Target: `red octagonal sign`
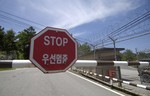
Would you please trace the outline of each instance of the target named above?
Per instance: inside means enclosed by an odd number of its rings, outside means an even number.
[[[45,73],[47,73],[60,72],[65,71],[74,64],[77,59],[77,44],[75,40],[73,38],[67,31],[68,30],[63,29],[59,29],[50,27],[47,27],[44,29],[36,35],[31,39],[30,50],[30,59],[32,63],[36,66],[42,71]]]

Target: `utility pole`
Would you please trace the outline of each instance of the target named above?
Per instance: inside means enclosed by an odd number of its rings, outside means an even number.
[[[136,53],[137,61],[139,60],[137,48],[135,48]]]
[[[94,61],[96,59],[95,56],[96,51],[95,46],[93,46],[94,54]]]
[[[96,59],[95,57],[96,51],[96,47],[95,49],[96,46],[92,44],[87,43],[93,47],[94,55],[94,59]]]
[[[109,38],[113,41],[114,49],[114,58],[116,62],[117,60],[117,56],[116,49],[116,45],[115,44],[117,39],[113,39],[113,38],[109,36]]]

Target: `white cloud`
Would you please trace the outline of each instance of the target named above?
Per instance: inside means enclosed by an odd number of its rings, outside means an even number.
[[[74,33],[73,36],[73,37],[77,37],[86,33],[87,32],[76,32],[78,33]]]
[[[41,19],[45,21],[45,22],[49,21],[51,21],[45,24],[68,29],[76,27],[80,25],[88,23],[98,19],[100,20],[118,13],[130,10],[136,8],[138,5],[130,0],[92,0],[41,0],[26,0],[24,1],[18,1],[22,4],[19,5],[21,6],[25,4],[29,7],[25,7],[28,8],[30,8],[30,10],[35,10],[40,13],[38,14],[41,15],[45,15],[45,18]],[[24,8],[23,10],[25,10]]]

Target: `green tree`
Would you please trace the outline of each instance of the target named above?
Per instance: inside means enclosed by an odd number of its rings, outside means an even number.
[[[4,36],[5,32],[4,31],[4,27],[3,29],[0,25],[0,51],[4,50],[3,49],[4,42],[3,41]]]
[[[122,55],[122,60],[127,61],[132,61],[136,60],[136,56],[131,50],[127,49]]]
[[[123,54],[118,51],[117,54],[117,60],[120,61],[122,60]]]
[[[34,28],[33,27],[29,27],[29,28],[22,30],[24,31],[19,32],[19,33],[16,37],[17,44],[16,42],[18,52],[17,53],[19,59],[29,59],[29,55],[30,45],[30,39],[34,36],[36,32]]]
[[[6,56],[12,55],[12,53],[16,50],[15,41],[15,32],[11,29],[12,30],[8,30],[4,35],[3,40],[3,51],[5,51],[6,52]],[[7,57],[7,59],[8,59],[8,58]]]
[[[150,59],[150,53],[146,53],[141,51],[141,52],[138,53],[138,56],[139,60],[142,59]]]
[[[91,50],[90,46],[86,43],[85,43],[81,45],[79,45],[78,50],[78,55],[81,56],[87,54],[91,52]]]

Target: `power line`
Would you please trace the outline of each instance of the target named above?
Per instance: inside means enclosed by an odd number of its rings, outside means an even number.
[[[39,25],[43,27],[44,27],[46,26],[39,23],[33,21],[20,17],[13,14],[11,14],[7,12],[0,10],[0,12],[14,17],[21,19],[25,21],[27,21],[34,24]]]
[[[117,43],[129,40],[136,38],[138,38],[146,35],[150,35],[150,31],[143,33],[138,35],[127,38],[115,41],[117,42],[115,43]],[[103,44],[106,46],[112,44],[112,42],[108,42],[108,43]]]
[[[25,23],[23,22],[10,17],[0,14],[1,18],[2,18],[8,21],[13,21],[11,22],[15,23],[25,26],[31,26],[33,25],[31,25],[27,23]],[[41,29],[35,26],[33,26],[33,27],[37,29],[40,29],[41,31]]]
[[[109,35],[109,36],[114,34],[117,35],[119,35],[116,33],[120,33],[118,32],[129,29],[134,26],[148,19],[150,15],[150,11],[147,11],[147,12],[143,14],[135,19],[126,24],[114,31],[107,35]]]
[[[147,12],[138,17],[126,24],[114,31],[108,34],[107,36],[115,37],[115,36],[119,36],[119,34],[123,31],[124,32],[131,28],[136,26],[138,24],[146,20],[150,17],[150,11],[147,11]],[[104,41],[109,39],[107,37],[103,37],[108,39],[103,39]],[[96,43],[98,41],[100,41],[98,40],[96,41],[94,42]],[[111,36],[111,35],[112,35],[113,36]],[[101,38],[101,40],[102,40],[102,39]]]
[[[0,18],[2,22],[7,23],[5,24],[10,24],[11,21],[7,19],[2,17],[3,18]],[[24,28],[21,24],[14,22],[13,21],[14,24],[21,28]]]
[[[107,36],[109,36],[113,34],[113,36],[119,36],[119,34],[123,31],[125,32],[127,30],[146,20],[148,19],[150,15],[150,11],[147,11],[147,12],[135,19],[126,24],[114,31],[108,34]],[[36,22],[34,22],[30,20],[28,20],[24,18],[8,13],[1,10],[0,11],[0,12],[5,14],[6,15],[0,14],[1,18],[2,18],[7,21],[12,21],[14,23],[25,26],[31,26],[30,24],[23,22],[24,21],[26,21],[34,24],[39,25],[43,27],[45,27],[45,26]],[[137,32],[135,35],[135,33],[119,37],[120,38],[116,38],[119,39],[115,42],[121,42],[132,39],[140,37],[145,35],[150,34],[150,32],[146,33],[148,32],[142,33],[142,34]],[[108,38],[104,37],[106,38],[100,40],[103,42],[95,44],[94,43],[91,45],[97,46],[101,44],[107,46],[105,45],[113,44],[109,42],[111,42],[111,40],[107,37]],[[85,41],[80,39],[80,40],[76,38],[76,40],[89,43],[90,44],[92,43],[87,42],[88,40]],[[9,16],[12,16],[16,18],[17,19],[15,19]],[[38,29],[40,29],[40,28],[33,26],[34,27]],[[16,20],[19,19],[21,20]],[[23,21],[19,21],[22,20],[23,20]]]

